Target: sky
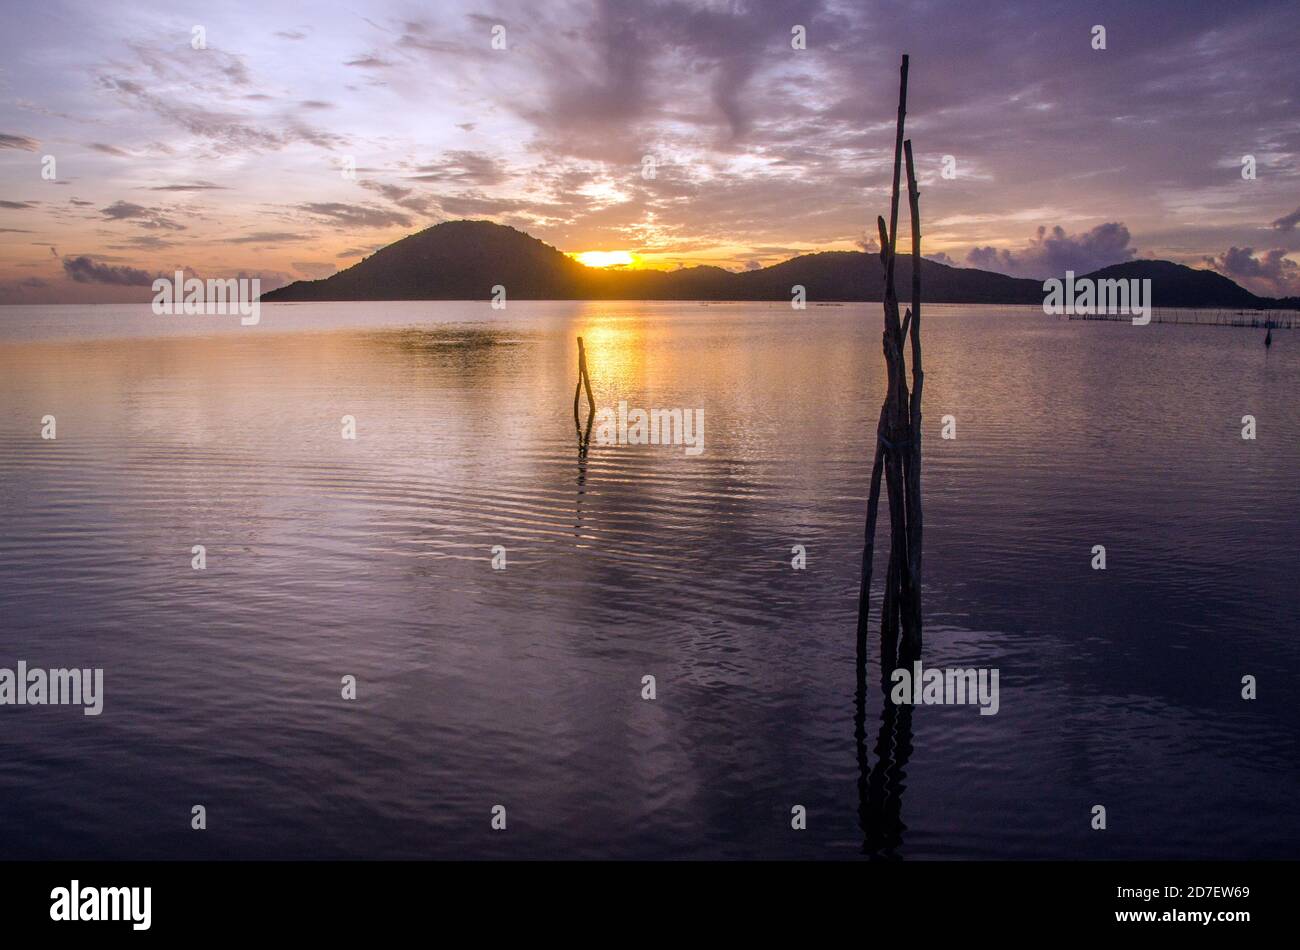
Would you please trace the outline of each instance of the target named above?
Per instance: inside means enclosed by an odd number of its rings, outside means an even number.
[[[908,120],[920,176],[924,255],[944,262],[1039,279],[1145,256],[1216,269],[1264,296],[1300,295],[1300,3],[1010,0],[998,3],[586,0],[197,4],[97,1],[3,5],[0,35],[0,304],[149,300],[152,277],[181,270],[203,277],[261,276],[264,287],[332,274],[396,239],[444,220],[481,217],[517,227],[571,254],[598,251],[658,269],[709,263],[737,270],[769,265],[804,252],[873,247],[874,217],[888,209],[900,53],[911,54]]]

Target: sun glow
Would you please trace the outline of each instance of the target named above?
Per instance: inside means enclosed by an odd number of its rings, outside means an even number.
[[[614,266],[626,266],[636,264],[635,256],[625,251],[588,251],[572,255],[580,263],[589,267],[600,268]]]

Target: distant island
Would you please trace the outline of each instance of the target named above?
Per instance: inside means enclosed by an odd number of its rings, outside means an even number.
[[[734,272],[706,265],[669,271],[589,268],[553,247],[517,229],[487,221],[458,220],[440,223],[382,248],[355,265],[324,279],[298,281],[260,296],[263,302],[390,300],[455,300],[490,299],[494,285],[504,285],[510,300],[636,300],[789,301],[794,285],[803,285],[809,302],[881,301],[884,276],[876,253],[837,251],[808,254],[756,270]],[[1160,260],[1135,260],[1113,265],[1086,275],[1098,279],[1151,278],[1155,307],[1200,307],[1242,309],[1300,309],[1300,298],[1275,299],[1256,296],[1221,274]],[[925,300],[940,303],[1042,304],[1044,293],[1041,281],[949,265],[921,258]],[[899,254],[896,267],[901,287],[910,283],[912,256]]]

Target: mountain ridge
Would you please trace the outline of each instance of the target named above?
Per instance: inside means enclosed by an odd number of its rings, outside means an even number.
[[[508,299],[790,301],[794,284],[803,285],[809,302],[881,301],[884,275],[877,254],[858,251],[826,251],[807,254],[756,270],[733,272],[707,264],[670,271],[589,268],[526,232],[480,219],[442,222],[383,247],[356,264],[324,279],[298,281],[261,295],[262,302],[386,300],[467,300],[491,298],[494,285],[505,286]],[[1136,260],[1113,265],[1075,279],[1151,278],[1155,307],[1238,307],[1252,309],[1300,309],[1300,298],[1267,298],[1256,295],[1220,274],[1159,260]],[[923,298],[930,303],[1042,304],[1044,293],[1041,281],[921,259]],[[910,285],[912,258],[899,254],[895,282],[904,289]]]

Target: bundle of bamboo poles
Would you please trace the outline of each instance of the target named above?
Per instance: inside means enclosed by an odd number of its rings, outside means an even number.
[[[910,140],[903,140],[909,57],[902,55],[889,226],[878,216],[881,263],[885,272],[883,351],[887,370],[887,388],[878,423],[866,518],[864,552],[861,572],[857,641],[859,658],[866,657],[870,592],[881,481],[884,474],[890,518],[890,553],[884,588],[881,618],[882,657],[919,657],[921,641],[922,512],[920,482],[921,454],[921,403],[924,378],[921,353],[920,242],[919,198]],[[900,176],[905,156],[912,239],[911,306],[901,320],[895,284],[895,269]],[[909,392],[904,348],[910,335],[912,385]]]

